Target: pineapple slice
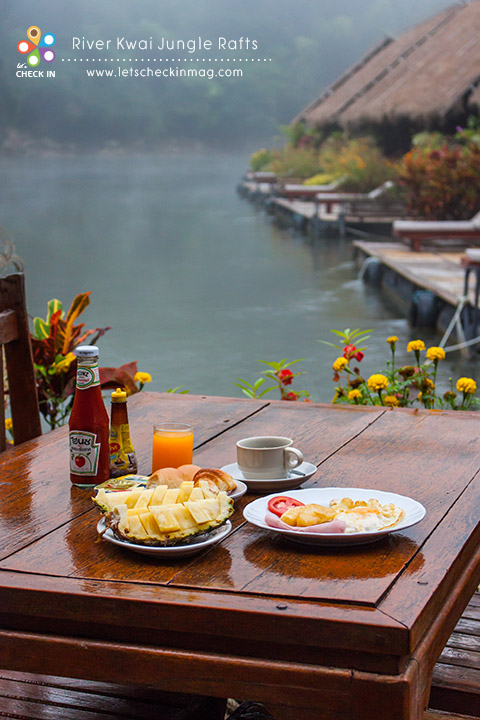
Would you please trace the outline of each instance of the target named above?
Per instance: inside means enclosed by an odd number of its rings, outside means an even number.
[[[158,525],[152,512],[150,511],[139,513],[140,521],[143,527],[149,538],[152,538],[156,540],[162,540],[162,534],[159,529]]]
[[[103,513],[111,512],[116,505],[121,505],[128,502],[127,501],[130,497],[132,491],[128,490],[119,492],[106,492],[102,487],[98,492],[96,496],[92,498],[93,502],[100,508]]]
[[[168,489],[164,497],[162,504],[164,505],[168,505],[177,503],[178,496],[180,491],[179,488],[170,488],[172,489]]]
[[[140,508],[144,507],[147,508],[152,496],[154,492],[154,488],[149,489],[144,489],[141,493],[137,501],[134,506],[134,508]]]
[[[134,515],[128,516],[128,530],[126,534],[134,541],[138,539],[141,540],[148,540],[149,536],[144,527],[140,519],[140,515]]]
[[[198,525],[193,518],[187,509],[184,504],[178,504],[174,506],[171,506],[171,510],[175,517],[182,530],[192,530],[196,532],[198,531]]]
[[[203,503],[196,501],[188,501],[184,503],[184,504],[196,522],[200,525],[202,525],[211,521],[209,515],[204,507]]]
[[[192,501],[196,501],[203,500],[205,497],[203,491],[201,487],[194,487],[190,495],[189,500]]]
[[[216,497],[217,493],[213,492],[210,488],[208,482],[204,480],[200,480],[199,485],[203,492],[204,498],[212,498]]]
[[[177,519],[169,506],[161,505],[163,506],[155,506],[151,508],[151,511],[154,516],[160,531],[165,534],[179,531],[181,528]]]
[[[151,506],[162,505],[163,501],[168,489],[168,485],[159,485],[154,488],[154,491],[149,503],[149,507]]]
[[[178,504],[186,501],[189,500],[192,491],[194,486],[193,481],[184,481],[180,486],[177,500]]]

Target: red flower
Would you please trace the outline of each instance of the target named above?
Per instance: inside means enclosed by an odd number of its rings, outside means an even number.
[[[343,357],[349,360],[353,357],[354,357],[357,351],[355,346],[353,344],[349,344],[345,346],[344,350]]]
[[[298,400],[297,394],[294,392],[292,391],[286,394],[285,393],[284,399],[290,401],[294,401]]]
[[[288,369],[283,369],[277,373],[277,376],[283,385],[287,385],[291,384],[294,377],[294,374]]]
[[[355,356],[356,359],[359,363],[364,357],[364,353],[360,351],[358,351]]]
[[[306,397],[303,400],[303,402],[312,402],[310,398]]]

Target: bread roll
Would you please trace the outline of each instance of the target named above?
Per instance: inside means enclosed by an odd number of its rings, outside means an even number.
[[[155,487],[159,485],[166,485],[170,488],[175,488],[179,487],[185,479],[183,473],[175,468],[163,468],[154,472],[148,479],[146,485],[147,489]]]
[[[197,472],[194,477],[194,486],[198,486],[201,480],[206,481],[208,484],[211,490],[229,492],[235,490],[237,486],[231,475],[219,469],[202,469]]]
[[[201,470],[200,466],[193,464],[186,464],[179,467],[178,469],[183,475],[185,481],[192,481],[196,473]]]

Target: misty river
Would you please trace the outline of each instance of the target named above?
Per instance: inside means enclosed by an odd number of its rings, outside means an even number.
[[[195,153],[142,156],[99,155],[91,156],[6,158],[0,164],[0,226],[10,234],[24,263],[29,314],[45,316],[48,299],[61,298],[66,310],[77,292],[91,290],[91,304],[81,317],[87,328],[112,326],[99,342],[101,365],[118,365],[137,359],[139,370],[151,372],[152,382],[147,389],[162,390],[178,386],[197,394],[241,396],[234,384],[239,376],[253,383],[265,368],[258,360],[306,359],[293,368],[307,373],[293,382],[292,389],[307,389],[314,400],[329,402],[333,394],[331,363],[339,353],[317,341],[335,341],[330,329],[373,328],[362,365],[363,375],[382,370],[389,355],[386,337],[392,334],[399,336],[398,361],[410,361],[404,350],[408,340],[419,335],[393,307],[356,277],[352,256],[351,239],[310,239],[296,231],[277,228],[263,211],[237,195],[236,186],[248,164],[248,155]],[[448,358],[438,375],[465,374],[475,377],[474,363]],[[427,337],[426,341],[438,343],[439,336]]]

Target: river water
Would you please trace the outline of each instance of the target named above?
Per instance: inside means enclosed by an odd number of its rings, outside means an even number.
[[[373,328],[362,367],[363,374],[381,371],[388,356],[387,335],[399,336],[399,361],[411,362],[402,348],[419,333],[410,330],[405,319],[372,289],[356,278],[350,241],[337,238],[310,240],[296,231],[277,228],[263,211],[237,195],[235,188],[249,160],[240,154],[151,155],[147,156],[97,156],[3,159],[0,165],[0,225],[9,232],[25,265],[28,308],[31,315],[45,315],[47,300],[56,296],[68,307],[76,293],[91,290],[91,304],[81,317],[87,327],[113,326],[100,341],[101,364],[115,366],[137,359],[139,369],[152,373],[151,390],[163,390],[178,386],[198,394],[241,396],[234,384],[239,377],[253,382],[265,369],[259,361],[304,358],[295,368],[306,373],[295,380],[292,389],[307,389],[315,401],[330,402],[333,392],[331,365],[338,353],[318,340],[335,340],[330,329]],[[476,364],[449,357],[443,368],[443,376],[465,374],[475,377]],[[435,344],[440,339],[434,335],[427,339]]]

